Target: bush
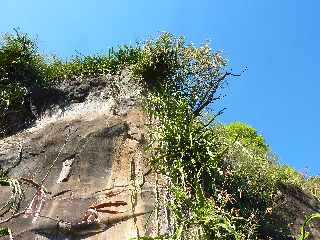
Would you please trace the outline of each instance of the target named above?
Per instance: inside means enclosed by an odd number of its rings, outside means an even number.
[[[15,30],[15,34],[8,34],[4,36],[0,49],[0,137],[6,136],[20,130],[34,121],[36,117],[32,111],[33,97],[33,91],[38,92],[45,88],[53,88],[59,85],[63,81],[71,81],[76,78],[80,78],[84,79],[109,74],[115,74],[125,68],[138,62],[142,53],[139,46],[133,47],[125,45],[115,50],[111,48],[106,55],[86,56],[77,56],[67,61],[64,61],[56,57],[45,57],[38,52],[37,44],[26,34],[21,33]]]
[[[31,40],[26,34],[22,34],[17,31],[15,35],[5,35],[0,46],[0,87],[1,91],[0,96],[0,136],[12,131],[7,123],[7,114],[11,112],[21,112],[24,116],[29,114],[25,110],[27,103],[27,96],[30,91],[30,89],[36,86],[41,86],[45,85],[42,74],[45,66],[43,57],[37,53],[37,47],[34,41]]]
[[[226,77],[235,74],[229,74],[225,69],[225,61],[220,54],[213,52],[207,44],[198,48],[191,45],[186,45],[182,38],[174,38],[169,34],[165,34],[158,39],[148,42],[147,46],[146,59],[142,63],[148,64],[152,67],[141,69],[148,69],[146,76],[150,76],[157,81],[151,84],[154,88],[148,96],[145,102],[146,111],[153,120],[150,127],[151,143],[150,148],[154,154],[151,161],[155,169],[170,179],[172,200],[170,207],[176,219],[176,232],[172,235],[174,239],[269,239],[268,233],[264,231],[264,225],[272,224],[273,209],[276,202],[280,184],[293,184],[306,190],[311,189],[306,180],[293,169],[282,166],[277,163],[276,158],[267,145],[263,137],[257,134],[255,129],[245,124],[237,122],[225,126],[215,123],[215,117],[222,113],[220,111],[208,121],[204,120],[204,113],[213,102],[219,99],[218,90],[222,88]],[[288,227],[279,225],[271,231],[279,231],[282,238],[288,238]],[[159,69],[166,69],[166,75],[158,74]],[[315,187],[312,192],[317,192]],[[164,57],[168,53],[168,59]]]

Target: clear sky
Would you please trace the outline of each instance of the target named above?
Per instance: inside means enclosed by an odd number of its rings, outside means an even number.
[[[218,105],[227,107],[226,113],[219,120],[225,123],[236,120],[245,122],[253,126],[266,137],[267,142],[280,158],[280,162],[289,164],[301,171],[314,175],[320,175],[320,103],[319,96],[320,84],[319,80],[320,70],[320,1],[316,0],[301,1],[294,0],[160,0],[36,0],[0,0],[0,33],[11,32],[14,27],[19,27],[21,31],[37,36],[41,51],[65,57],[75,55],[76,51],[86,54],[96,53],[120,44],[134,42],[156,34],[161,31],[169,31],[177,35],[184,35],[188,41],[199,43],[211,39],[214,49],[223,49],[234,71],[238,71],[243,66],[248,66],[248,71],[240,78],[230,79],[226,98]]]

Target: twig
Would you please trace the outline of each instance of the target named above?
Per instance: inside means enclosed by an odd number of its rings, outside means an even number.
[[[228,108],[224,108],[220,110],[219,109],[218,113],[215,114],[209,122],[204,125],[204,128],[210,125],[216,118],[222,114],[223,114],[223,112]]]
[[[202,133],[195,139],[200,139],[203,135],[205,132],[206,131],[202,132],[201,131],[203,130],[209,126],[213,121],[215,121],[216,118],[222,114],[223,114],[223,113],[226,109],[227,108],[222,108],[224,109],[219,110],[219,112],[214,115],[211,120],[208,121],[208,122],[196,131],[200,132]]]
[[[238,77],[242,75],[240,74],[236,74],[229,72],[225,72],[222,76],[216,79],[213,84],[209,88],[200,102],[201,104],[198,108],[193,111],[193,112],[195,116],[199,116],[202,110],[212,102],[212,101],[220,99],[220,97],[213,98],[213,96],[219,86],[220,83],[228,76],[234,76]]]

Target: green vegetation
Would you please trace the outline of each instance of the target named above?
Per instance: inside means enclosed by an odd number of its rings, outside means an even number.
[[[10,230],[11,229],[5,228],[0,228],[0,237],[6,236],[10,236],[11,235]]]
[[[7,109],[19,109],[23,103],[23,99],[30,87],[37,85],[44,85],[43,73],[45,66],[43,57],[37,52],[37,48],[35,44],[27,35],[16,32],[16,35],[5,35],[3,38],[3,42],[0,49],[0,84],[1,90],[0,107],[1,113]]]
[[[223,85],[227,76],[235,75],[225,70],[226,60],[217,52],[213,52],[207,44],[197,48],[192,45],[186,45],[182,38],[175,38],[169,35],[164,35],[150,44],[152,53],[168,53],[175,58],[162,58],[161,66],[165,69],[171,69],[165,77],[158,80],[160,87],[156,86],[156,90],[150,92],[145,102],[145,110],[153,120],[150,127],[151,143],[150,148],[153,153],[152,164],[157,171],[168,177],[171,188],[171,198],[170,207],[176,219],[175,233],[171,236],[163,236],[163,239],[269,239],[268,233],[263,228],[268,225],[274,226],[272,216],[277,203],[278,191],[281,184],[292,184],[314,194],[319,185],[315,184],[316,180],[311,183],[300,174],[291,168],[277,164],[276,159],[262,137],[257,134],[256,130],[249,126],[238,122],[224,126],[216,123],[215,118],[221,111],[208,120],[204,120],[205,112],[214,101],[220,98],[218,91]],[[283,231],[281,237],[287,239],[287,234]],[[152,64],[154,60],[147,60]]]
[[[126,46],[121,46],[116,50],[110,49],[107,54],[98,56],[77,56],[67,61],[64,61],[56,57],[46,57],[38,52],[36,43],[27,35],[17,31],[14,35],[8,34],[4,36],[0,49],[0,137],[13,133],[15,129],[11,129],[8,125],[8,115],[13,112],[18,114],[26,123],[34,118],[30,108],[30,103],[32,100],[30,94],[33,88],[46,88],[53,87],[63,81],[71,81],[76,78],[84,78],[95,77],[107,74],[114,74],[128,66],[136,63],[141,57],[142,52],[139,46],[134,47]]]
[[[316,213],[311,215],[304,221],[302,228],[301,226],[301,238],[300,236],[299,240],[304,240],[308,239],[308,238],[310,235],[310,233],[305,230],[306,226],[308,226],[311,222],[318,221],[320,220],[320,213]]]
[[[13,214],[17,212],[20,206],[20,201],[21,203],[23,193],[20,187],[19,181],[16,179],[11,178],[7,177],[5,172],[4,174],[0,167],[0,187],[9,187],[11,190],[11,195],[9,199],[4,205],[0,206],[0,217],[1,217],[8,212],[11,211]],[[6,236],[10,236],[11,238],[11,230],[8,228],[4,228],[0,227],[0,237]]]
[[[125,46],[110,50],[107,54],[94,56],[78,56],[67,61],[62,61],[56,57],[46,58],[38,53],[35,43],[26,35],[17,32],[16,35],[6,35],[0,49],[0,126],[5,126],[7,112],[18,111],[27,108],[26,104],[31,88],[35,86],[41,88],[58,86],[61,81],[71,81],[76,78],[84,79],[107,74],[115,74],[124,69],[132,71],[135,77],[134,81],[141,81],[147,87],[144,104],[145,110],[151,120],[150,128],[150,143],[149,150],[152,155],[150,161],[154,170],[169,178],[171,201],[169,205],[175,220],[173,236],[159,236],[153,239],[217,239],[221,240],[268,239],[263,230],[263,226],[271,223],[280,184],[291,184],[320,198],[319,178],[308,179],[288,166],[279,165],[263,137],[259,135],[255,129],[245,124],[237,122],[226,125],[219,125],[216,118],[222,111],[206,119],[206,111],[212,108],[212,103],[220,99],[219,89],[223,88],[228,77],[239,76],[226,70],[227,60],[218,52],[213,51],[208,43],[199,47],[186,44],[183,38],[164,33],[157,38],[149,40],[136,46]],[[11,133],[0,127],[0,137]]]
[[[11,196],[7,202],[2,206],[0,208],[0,216],[2,216],[6,213],[10,211],[14,213],[17,212],[20,206],[20,203],[22,199],[23,193],[18,180],[13,178],[9,178],[4,176],[0,177],[0,186],[5,186],[10,188],[11,190]]]

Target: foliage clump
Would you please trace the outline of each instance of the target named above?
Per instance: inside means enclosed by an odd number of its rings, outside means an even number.
[[[4,36],[0,46],[0,137],[9,135],[33,122],[36,117],[32,111],[33,100],[33,92],[38,92],[42,89],[53,88],[57,86],[64,81],[71,81],[77,78],[85,79],[108,74],[115,74],[119,71],[139,61],[141,53],[139,46],[133,47],[125,45],[115,49],[110,49],[106,54],[91,56],[76,56],[68,60],[63,60],[55,56],[49,57],[39,53],[36,42],[26,34],[16,31],[15,34],[8,34]],[[20,124],[9,124],[11,123],[20,122]]]
[[[28,115],[25,110],[25,106],[28,105],[27,97],[28,93],[32,87],[43,84],[42,77],[41,75],[44,67],[42,56],[37,53],[37,49],[35,43],[27,35],[16,32],[16,35],[5,35],[0,46],[0,122],[0,136],[10,132],[10,130],[6,123],[9,113],[13,111],[23,113],[21,114]],[[26,115],[26,122],[29,120]]]
[[[238,76],[227,71],[226,66],[227,61],[222,57],[220,52],[213,52],[207,43],[202,46],[186,45],[183,39],[166,34],[147,44],[148,61],[149,66],[160,64],[153,74],[159,77],[155,85],[157,90],[150,92],[145,102],[146,110],[153,120],[150,133],[152,137],[151,146],[154,155],[151,161],[155,169],[170,179],[172,200],[170,207],[176,218],[176,231],[170,238],[177,239],[267,239],[274,236],[264,230],[264,226],[273,224],[273,212],[276,208],[278,195],[281,184],[292,184],[305,190],[314,193],[316,188],[310,188],[310,181],[292,169],[278,164],[274,155],[263,139],[255,129],[245,124],[237,122],[225,126],[217,123],[215,118],[223,112],[219,111],[208,120],[204,120],[205,113],[213,102],[220,99],[219,89],[223,88],[227,76]],[[288,226],[277,226],[273,232],[279,231],[279,238],[288,239]],[[168,69],[165,76],[156,74],[158,69]],[[169,59],[163,58],[161,54],[169,53]],[[172,67],[162,67],[170,64]]]

